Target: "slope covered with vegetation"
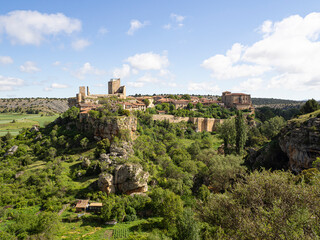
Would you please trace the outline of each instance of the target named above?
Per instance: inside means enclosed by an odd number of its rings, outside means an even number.
[[[133,141],[126,132],[121,132],[109,140],[96,141],[88,132],[80,132],[77,127],[79,110],[72,108],[56,121],[43,128],[24,129],[17,137],[5,136],[1,138],[0,163],[0,238],[15,239],[28,239],[29,237],[41,239],[95,239],[104,238],[131,239],[315,239],[320,236],[319,222],[320,214],[320,177],[317,163],[313,170],[297,175],[283,171],[264,170],[254,171],[244,165],[245,148],[259,148],[272,140],[286,123],[282,117],[277,116],[251,126],[240,111],[235,117],[226,121],[218,128],[217,133],[197,132],[191,123],[171,124],[165,121],[153,121],[150,114],[138,110],[134,113],[138,119],[137,138]],[[139,164],[149,175],[148,182],[149,188],[146,194],[127,195],[102,192],[97,183],[101,172],[113,173],[117,164],[124,163]],[[90,213],[78,218],[74,208],[75,199],[89,199],[93,201],[102,202],[103,206],[101,213]],[[115,157],[110,160],[116,164],[112,166],[101,160],[101,154],[109,154],[114,145],[119,148],[125,145],[132,146],[133,152],[126,158]],[[114,226],[104,224],[112,220],[117,220],[118,224]],[[19,147],[15,150],[11,148],[15,146]]]

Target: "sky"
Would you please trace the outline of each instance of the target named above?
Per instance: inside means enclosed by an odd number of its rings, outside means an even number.
[[[255,97],[261,97],[303,100],[312,98],[320,99],[320,2],[316,0],[270,0],[266,1],[242,0],[228,0],[224,1],[208,0],[107,0],[67,0],[44,1],[40,0],[13,0],[2,1],[0,11],[0,98],[17,97],[73,97],[78,91],[79,86],[89,86],[91,93],[102,94],[107,92],[107,82],[112,78],[121,78],[121,85],[126,85],[127,95],[140,94],[176,93],[221,95],[222,91],[243,92]]]

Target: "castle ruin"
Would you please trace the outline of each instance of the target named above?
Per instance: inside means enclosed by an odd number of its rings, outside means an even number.
[[[126,87],[124,86],[120,86],[120,78],[116,79],[111,79],[108,83],[108,94],[91,94],[88,85],[87,87],[83,86],[79,86],[79,93],[77,93],[75,98],[70,98],[68,99],[68,103],[69,107],[76,106],[76,107],[85,108],[89,108],[93,106],[98,104],[98,98],[118,97],[118,98],[122,99],[126,99]]]

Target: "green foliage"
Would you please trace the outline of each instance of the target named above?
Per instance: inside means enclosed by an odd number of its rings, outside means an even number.
[[[199,228],[198,223],[195,218],[194,216],[194,212],[189,208],[185,209],[184,209],[183,213],[178,217],[177,222],[177,237],[178,239],[191,240],[198,240],[200,239],[199,234]]]
[[[21,212],[17,212],[19,213],[14,214],[13,218],[15,221],[9,225],[7,231],[11,236],[15,236],[19,239],[24,239],[30,236],[34,236],[35,239],[53,239],[54,235],[60,226],[60,219],[56,213],[42,212],[38,215]]]
[[[245,182],[239,182],[232,191],[221,194],[211,195],[208,201],[205,205],[201,205],[198,213],[201,219],[212,226],[216,226],[215,230],[211,233],[213,238],[218,236],[223,231],[223,238],[242,239],[299,239],[315,239],[319,234],[319,228],[318,224],[320,211],[318,182],[315,186],[304,184],[297,184],[292,174],[284,172],[274,172],[264,171],[260,173],[257,171],[246,177]],[[221,230],[217,227],[220,226]]]
[[[320,109],[320,105],[319,104],[316,100],[312,99],[310,100],[309,100],[302,106],[300,110],[301,112],[301,114],[305,114],[313,112],[319,109]]]
[[[226,119],[222,124],[218,125],[217,130],[218,134],[219,132],[219,137],[221,137],[223,139],[224,143],[224,149],[225,153],[229,153],[230,151],[230,147],[233,147],[236,142],[236,131],[235,120],[233,119]]]
[[[271,120],[266,121],[261,125],[260,130],[263,135],[269,139],[270,139],[276,136],[280,131],[286,124],[286,121],[281,117],[276,116],[276,117],[269,119]]]
[[[156,188],[148,195],[150,196],[152,200],[151,205],[152,203],[152,210],[154,211],[157,216],[159,216],[163,217],[163,225],[166,229],[167,228],[172,224],[174,224],[177,219],[177,218],[183,211],[183,203],[180,197],[168,189]]]
[[[64,118],[68,118],[72,120],[73,120],[77,119],[80,112],[80,109],[74,106],[70,108],[65,112],[63,113],[62,117]]]
[[[236,151],[239,155],[243,149],[246,142],[247,136],[247,131],[245,122],[243,116],[242,111],[237,111],[236,119],[235,119],[236,137]]]
[[[145,98],[146,99],[143,99],[144,104],[148,107],[150,104],[150,100]]]

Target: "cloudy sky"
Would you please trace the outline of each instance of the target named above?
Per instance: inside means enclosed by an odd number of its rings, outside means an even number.
[[[270,0],[266,1],[246,0],[230,0],[226,1],[206,0],[193,1],[189,0],[94,0],[90,1],[62,0],[49,1],[35,0],[2,1],[0,11],[0,97],[67,97],[74,96],[80,85],[90,86],[92,93],[107,93],[107,83],[110,78],[119,77],[126,86],[128,94],[178,93],[211,94],[220,95],[224,90],[249,93],[254,97],[270,97],[288,99],[304,99],[313,98],[320,99],[320,0]]]

